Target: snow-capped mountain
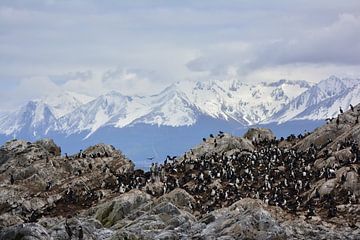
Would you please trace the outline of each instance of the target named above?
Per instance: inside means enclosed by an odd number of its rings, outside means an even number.
[[[55,130],[62,130],[58,120],[61,116],[65,115],[73,111],[88,101],[92,99],[91,97],[84,95],[71,92],[65,92],[57,95],[51,95],[47,96],[43,99],[39,99],[30,101],[13,112],[4,113],[0,114],[0,134],[11,135],[15,135],[23,133],[29,133],[34,136],[44,136],[50,129]]]
[[[38,100],[43,102],[49,106],[53,114],[58,118],[59,118],[71,112],[94,99],[94,98],[89,96],[73,92],[67,91],[65,92],[60,94],[47,96],[42,100]]]
[[[295,98],[275,114],[271,117],[270,121],[279,123],[294,120],[302,120],[306,119],[311,120],[318,120],[337,116],[340,107],[347,109],[351,103],[354,105],[360,102],[360,79],[339,78],[335,76],[331,76],[330,78],[323,80]]]
[[[65,115],[59,119],[63,131],[67,134],[72,134],[86,131],[90,135],[100,128],[106,126],[112,126],[119,128],[141,123],[152,125],[177,127],[182,126],[189,126],[195,124],[199,116],[206,116],[227,121],[231,119],[242,125],[247,125],[259,122],[266,119],[292,100],[296,93],[303,92],[310,88],[311,85],[303,81],[291,81],[281,80],[273,84],[261,83],[257,85],[244,84],[237,80],[232,79],[225,81],[191,82],[189,81],[179,82],[168,87],[158,94],[144,97],[134,97],[126,96],[114,91],[101,96],[90,102],[81,106],[69,114]]]
[[[78,132],[87,131],[92,133],[98,129],[98,128],[107,124],[115,117],[122,118],[126,115],[127,108],[131,98],[114,91],[109,93],[101,96],[79,107],[69,114],[65,115],[59,119],[60,122],[64,131],[69,134]]]
[[[244,125],[249,125],[263,121],[267,119],[282,108],[286,104],[290,102],[294,97],[310,88],[311,84],[304,81],[292,81],[282,80],[270,84],[266,83],[261,83],[254,85],[243,83],[236,79],[231,79],[226,81],[217,81],[197,82],[194,84],[187,82],[178,83],[180,89],[187,93],[191,102],[200,109],[203,114],[211,116],[215,118],[222,118],[226,120],[232,119]]]
[[[22,106],[18,111],[12,112],[7,115],[3,115],[0,119],[0,125],[1,133],[8,135],[13,135],[24,133],[29,133],[34,136],[43,135],[47,133],[50,128],[60,129],[56,118],[48,105],[40,101],[29,101],[26,105]]]
[[[272,83],[263,83],[252,84],[244,83],[237,79],[217,80],[212,80],[200,82],[184,81],[173,84],[158,94],[149,96],[125,96],[118,92],[113,91],[95,98],[70,92],[48,97],[41,100],[31,101],[14,112],[0,115],[0,133],[10,135],[26,131],[31,133],[35,136],[46,135],[49,131],[69,135],[84,133],[86,138],[90,136],[103,127],[123,128],[130,127],[140,124],[175,127],[192,126],[202,117],[206,117],[223,121],[233,121],[242,126],[273,122],[285,122],[293,120],[317,120],[336,115],[340,106],[347,107],[351,103],[355,104],[360,102],[360,79],[340,78],[333,76],[316,84],[303,81],[280,80]]]

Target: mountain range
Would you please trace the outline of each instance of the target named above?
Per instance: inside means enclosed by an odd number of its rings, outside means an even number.
[[[172,84],[158,94],[147,96],[125,96],[119,92],[113,91],[95,98],[74,92],[65,92],[61,94],[30,101],[14,111],[0,114],[0,140],[15,137],[34,139],[45,137],[61,138],[68,142],[80,141],[85,144],[92,140],[106,139],[116,139],[119,135],[126,138],[130,131],[136,135],[128,144],[135,141],[148,131],[155,132],[154,141],[158,141],[177,129],[199,137],[203,134],[212,130],[224,128],[231,132],[253,125],[271,125],[288,124],[292,122],[313,122],[336,116],[340,107],[347,109],[350,103],[354,105],[360,102],[360,79],[344,78],[332,76],[315,84],[302,80],[281,80],[270,83],[262,82],[254,84],[245,83],[237,79],[198,81],[183,81]],[[291,132],[301,132],[305,129],[299,128]],[[154,153],[150,153],[157,155],[156,150],[152,147]],[[179,138],[176,144],[181,145]],[[199,127],[203,130],[198,132]]]

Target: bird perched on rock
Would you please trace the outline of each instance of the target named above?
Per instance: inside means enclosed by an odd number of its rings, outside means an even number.
[[[73,234],[71,229],[67,221],[67,218],[65,221],[65,228],[66,232],[68,235],[68,239],[71,240]]]
[[[352,104],[350,104],[351,111],[354,112],[354,108]]]
[[[48,180],[47,185],[45,190],[48,191],[51,189],[52,185],[51,181],[49,181]]]
[[[340,107],[339,111],[340,109],[340,114],[343,114],[343,111],[341,107]]]
[[[78,229],[78,238],[79,240],[83,240],[84,237],[83,230],[82,226],[79,226]]]
[[[13,185],[15,181],[14,177],[11,173],[10,176],[10,181],[11,185]]]

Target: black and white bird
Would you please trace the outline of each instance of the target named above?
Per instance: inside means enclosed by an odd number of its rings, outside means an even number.
[[[354,107],[351,103],[350,105],[351,111],[354,112]]]
[[[51,181],[49,181],[48,180],[47,185],[45,190],[48,191],[51,189],[52,185]]]

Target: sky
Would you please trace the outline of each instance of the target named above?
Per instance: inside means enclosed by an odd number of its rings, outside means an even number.
[[[115,90],[127,95],[145,95],[157,93],[171,83],[184,80],[199,81],[210,79],[224,79],[235,77],[245,82],[275,81],[279,79],[301,79],[316,82],[333,75],[356,77],[360,77],[360,2],[356,0],[291,0],[236,0],[180,0],[121,0],[0,0],[0,111],[10,110],[28,100],[66,91],[72,91],[96,97],[101,94]]]

